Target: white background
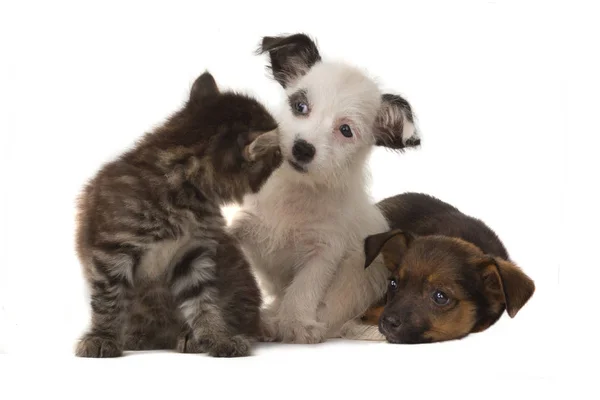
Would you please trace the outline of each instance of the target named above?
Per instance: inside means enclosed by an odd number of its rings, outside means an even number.
[[[594,289],[600,265],[597,249],[598,170],[593,140],[600,132],[594,120],[598,114],[598,12],[588,3],[475,1],[471,2],[379,2],[343,3],[281,0],[270,2],[165,2],[159,6],[151,2],[0,2],[0,39],[0,398],[19,398],[26,393],[94,396],[142,393],[163,397],[183,393],[196,396],[261,395],[283,397],[366,396],[375,397],[495,397],[507,392],[517,398],[553,391],[569,377],[586,383],[598,368],[584,364],[596,354],[597,299]],[[283,103],[282,89],[264,72],[266,58],[253,55],[261,36],[302,31],[317,39],[323,58],[343,59],[367,70],[386,90],[403,94],[413,105],[423,137],[422,149],[399,155],[378,148],[371,157],[372,193],[375,200],[406,191],[420,191],[432,194],[487,222],[501,236],[511,255],[536,282],[537,293],[513,320],[506,316],[489,330],[452,343],[412,346],[335,341],[316,346],[258,345],[252,358],[230,360],[166,353],[133,354],[116,360],[83,360],[72,357],[73,343],[88,324],[87,295],[73,247],[74,201],[84,183],[96,170],[179,107],[195,77],[208,68],[221,87],[253,93],[274,111]],[[584,386],[572,385],[569,390],[583,391]]]

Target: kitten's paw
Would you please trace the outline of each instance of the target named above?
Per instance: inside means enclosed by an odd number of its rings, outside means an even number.
[[[122,347],[118,344],[116,340],[92,334],[86,334],[80,341],[77,346],[75,353],[77,357],[98,358],[120,357],[123,353]]]
[[[216,357],[242,357],[250,355],[251,345],[250,341],[242,335],[236,335],[231,337],[223,337],[209,343],[208,348],[209,355]]]
[[[279,138],[277,129],[272,131],[268,132],[261,135],[252,142],[245,150],[246,158],[251,161],[254,161],[266,158],[277,157],[281,157],[281,153],[279,143]]]
[[[294,320],[292,321],[281,321],[279,324],[279,334],[281,335],[282,341],[286,343],[309,344],[314,344],[324,342],[326,334],[326,325],[313,320]]]
[[[188,353],[192,354],[205,353],[207,352],[207,345],[205,341],[198,340],[192,333],[184,333],[179,336],[176,347],[176,351],[182,353]]]

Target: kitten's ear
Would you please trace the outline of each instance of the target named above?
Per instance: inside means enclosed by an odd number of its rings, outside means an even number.
[[[190,92],[190,100],[196,102],[209,97],[219,95],[219,90],[215,80],[212,75],[208,72],[203,72],[195,81]]]
[[[317,46],[307,35],[298,33],[288,36],[264,37],[258,52],[260,54],[268,52],[270,57],[270,66],[274,79],[278,82],[285,88],[289,86],[300,77],[307,73],[310,68],[321,59]]]
[[[365,269],[370,266],[377,256],[381,253],[383,254],[386,267],[392,272],[400,265],[401,261],[414,237],[412,234],[396,229],[369,236],[364,240],[365,265]]]
[[[504,303],[508,314],[513,319],[520,309],[525,305],[535,292],[535,285],[532,279],[528,276],[514,263],[497,257],[489,257],[487,260],[480,263],[480,268],[488,299]]]
[[[413,112],[410,103],[399,95],[389,94],[382,95],[382,103],[375,124],[374,134],[377,146],[382,146],[398,150],[408,147],[416,147],[420,145],[421,139],[416,127]]]

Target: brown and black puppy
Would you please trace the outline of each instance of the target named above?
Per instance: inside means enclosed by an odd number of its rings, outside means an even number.
[[[176,349],[188,353],[207,352],[214,356],[244,356],[250,353],[250,341],[258,335],[259,321],[260,293],[249,266],[237,244],[225,231],[225,220],[221,212],[221,205],[241,200],[245,194],[256,192],[281,163],[276,121],[256,99],[231,92],[220,92],[212,76],[207,72],[197,78],[184,105],[161,126],[143,137],[135,146],[101,168],[84,189],[78,205],[77,251],[91,294],[92,325],[77,346],[76,355],[83,357],[117,357],[125,350],[154,349]]]
[[[496,234],[481,221],[464,214],[456,208],[431,196],[415,193],[407,193],[385,199],[378,204],[390,224],[391,231],[369,236],[365,241],[366,269],[380,252],[391,274],[386,298],[363,315],[363,324],[378,324],[379,330],[390,343],[424,343],[460,339],[471,333],[483,331],[495,323],[505,310],[513,318],[535,292],[534,282],[516,265],[511,261],[505,248]]]

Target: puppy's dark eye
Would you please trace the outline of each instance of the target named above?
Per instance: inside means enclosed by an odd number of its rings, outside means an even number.
[[[348,124],[342,124],[339,128],[339,129],[343,136],[347,137],[348,138],[352,137],[353,135],[352,131]]]
[[[433,292],[432,297],[433,301],[438,305],[446,305],[448,304],[450,300],[448,296],[443,292],[439,290],[437,290]]]
[[[299,114],[308,114],[309,109],[307,104],[304,102],[296,102],[294,105],[295,111]]]
[[[392,278],[389,280],[388,289],[392,291],[396,291],[398,287],[398,284],[396,279],[394,278]]]

